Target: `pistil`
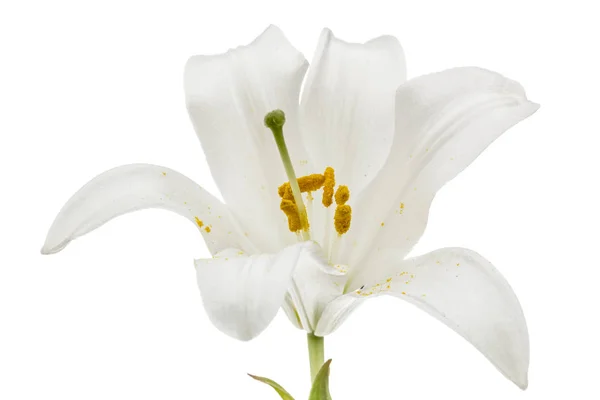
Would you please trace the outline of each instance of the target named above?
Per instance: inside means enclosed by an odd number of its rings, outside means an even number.
[[[265,116],[264,121],[265,126],[269,128],[272,132],[280,154],[281,159],[285,169],[298,213],[302,230],[301,232],[303,240],[310,240],[308,217],[294,169],[285,141],[283,133],[283,127],[285,123],[285,113],[281,110],[275,110],[270,112]]]

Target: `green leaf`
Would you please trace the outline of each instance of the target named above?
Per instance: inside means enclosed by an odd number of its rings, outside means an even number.
[[[264,383],[272,387],[280,396],[283,400],[294,400],[293,398],[283,387],[272,380],[264,377],[255,376],[250,374],[247,374],[251,377],[256,380]]]
[[[323,365],[319,371],[316,376],[310,393],[309,400],[332,400],[329,391],[329,385],[330,365],[332,360],[330,359]]]

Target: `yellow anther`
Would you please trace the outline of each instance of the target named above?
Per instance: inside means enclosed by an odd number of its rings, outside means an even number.
[[[340,185],[337,190],[335,194],[335,200],[337,205],[342,205],[346,203],[349,200],[350,194],[348,187],[344,185]]]
[[[200,220],[196,215],[195,217],[194,216],[195,220],[195,221],[198,227],[200,227],[200,228],[204,226],[204,224],[202,220]]]
[[[295,232],[301,229],[300,219],[291,187],[290,183],[286,182],[278,188],[278,193],[282,200],[280,207],[283,212],[285,213],[288,218],[288,223],[290,231]],[[313,174],[296,179],[301,192],[310,192],[318,190],[322,187],[325,180],[325,176],[321,174]]]
[[[345,233],[350,229],[352,209],[349,205],[338,205],[335,212],[334,219],[334,223],[336,231],[341,235]]]
[[[318,190],[322,187],[325,181],[325,176],[321,174],[313,174],[305,176],[298,178],[298,182],[301,192],[310,192]]]
[[[211,232],[211,228],[210,226],[206,226],[205,229],[206,232],[209,233]]]
[[[300,219],[296,205],[292,200],[286,199],[282,199],[280,206],[280,208],[285,214],[288,218],[288,227],[291,232],[296,232],[301,230],[302,228],[301,224]]]
[[[293,193],[290,186],[289,182],[287,182],[278,187],[278,192],[279,196],[284,199],[291,200],[293,201]]]
[[[323,186],[323,192],[322,203],[325,207],[329,207],[333,203],[333,199],[335,183],[335,173],[333,168],[327,167],[324,172],[324,176],[325,178]]]
[[[297,179],[300,190],[302,193],[316,191],[320,189],[323,185],[325,181],[325,176],[321,174],[312,174],[310,175],[304,176]],[[289,182],[285,182],[287,183],[282,184],[278,189],[279,196],[286,199],[293,199],[293,194]]]

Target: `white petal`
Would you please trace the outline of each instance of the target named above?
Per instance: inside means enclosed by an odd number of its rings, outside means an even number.
[[[403,261],[392,252],[379,257],[379,261],[385,265],[385,274],[380,281],[364,281],[365,288],[361,292],[362,296],[390,294],[406,300],[422,309],[441,321],[465,338],[490,360],[506,377],[524,390],[527,386],[527,376],[529,361],[529,341],[526,321],[517,297],[504,277],[485,259],[473,251],[460,248],[446,248]],[[356,293],[345,296],[358,296]]]
[[[187,105],[190,117],[203,148],[213,176],[226,202],[232,209],[250,238],[264,252],[275,252],[285,245],[295,241],[295,236],[288,231],[285,217],[279,208],[278,186],[287,180],[272,134],[263,124],[265,113],[279,108],[286,112],[285,137],[292,158],[300,176],[308,168],[306,155],[301,143],[297,127],[297,114],[300,86],[308,64],[300,52],[294,49],[277,27],[271,26],[250,45],[237,48],[223,54],[211,56],[196,56],[189,59],[185,69],[185,89]]]
[[[406,79],[405,59],[402,48],[396,39],[390,36],[379,37],[364,44],[348,43],[334,37],[330,30],[326,29],[322,33],[313,63],[310,69],[302,97],[301,110],[302,135],[315,166],[320,173],[327,165],[335,168],[338,182],[349,186],[357,194],[375,175],[385,161],[392,142],[394,131],[394,95],[396,90]]]
[[[315,331],[315,335],[320,336],[325,336],[330,334],[337,330],[341,325],[351,314],[351,313],[361,305],[365,299],[356,296],[352,294],[347,294],[338,297],[329,303],[325,308],[320,317]]]
[[[476,68],[457,68],[411,80],[399,89],[396,96],[396,134],[389,158],[377,177],[354,203],[353,227],[347,235],[344,263],[372,268],[372,264],[366,256],[370,249],[394,248],[407,253],[421,236],[425,228],[429,206],[436,192],[468,165],[493,141],[505,131],[537,110],[538,106],[528,101],[522,88],[519,84],[492,72]],[[357,271],[352,271],[353,281]]]
[[[234,246],[249,251],[253,250],[252,246],[238,230],[225,205],[190,179],[175,171],[161,166],[142,164],[133,164],[115,168],[105,172],[94,178],[71,197],[58,214],[49,231],[42,250],[43,254],[55,253],[61,250],[71,241],[97,228],[115,217],[137,210],[149,208],[163,208],[177,213],[185,217],[196,225],[202,234],[211,253],[215,253],[225,248]]]
[[[328,264],[319,246],[319,251],[303,254],[300,258],[293,279],[290,294],[298,312],[298,316],[304,329],[309,332],[314,332],[322,313],[328,304],[342,294],[346,279],[345,274],[339,270]]]
[[[290,321],[295,327],[299,329],[303,329],[302,323],[299,315],[291,296],[288,291],[285,297],[281,307]]]
[[[286,293],[292,282],[292,276],[301,255],[314,253],[320,248],[313,242],[303,242],[286,248],[276,254],[265,254],[249,256],[238,250],[229,249],[211,259],[196,260],[197,278],[205,309],[214,325],[224,333],[241,340],[250,340],[262,332],[275,316],[284,302]]]

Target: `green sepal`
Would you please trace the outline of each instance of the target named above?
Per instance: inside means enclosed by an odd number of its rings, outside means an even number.
[[[248,374],[250,377],[256,380],[264,383],[272,387],[280,396],[283,400],[294,400],[292,396],[280,385],[272,380],[264,377],[254,376],[255,375]]]
[[[330,365],[332,360],[331,359],[325,362],[319,371],[316,376],[310,393],[309,400],[332,400],[329,391],[329,385]]]

